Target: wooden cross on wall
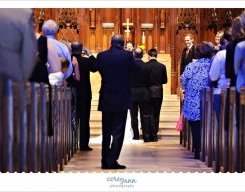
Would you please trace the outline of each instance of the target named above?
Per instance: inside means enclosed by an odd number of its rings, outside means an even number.
[[[126,18],[126,23],[121,24],[125,27],[126,27],[126,30],[124,30],[126,34],[126,40],[129,40],[130,31],[130,27],[133,26],[133,23],[130,23],[128,18],[127,20]]]

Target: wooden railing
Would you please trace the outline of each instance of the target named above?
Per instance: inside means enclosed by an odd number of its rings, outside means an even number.
[[[71,130],[71,92],[70,88],[60,87],[62,88],[55,87],[49,88],[46,84],[28,83],[17,83],[10,80],[0,81],[0,155],[0,172],[57,172],[63,170],[63,165],[69,161],[77,149],[77,130]]]
[[[200,160],[204,162],[207,166],[212,167],[214,172],[245,172],[245,88],[241,88],[241,93],[239,98],[234,87],[229,89],[225,89],[221,91],[221,113],[219,114],[220,118],[218,123],[214,110],[213,105],[214,97],[212,89],[206,89],[202,91],[201,96],[201,156]],[[180,143],[185,147],[190,150],[191,141],[191,134],[190,127],[186,121],[184,128],[182,132],[182,137]]]

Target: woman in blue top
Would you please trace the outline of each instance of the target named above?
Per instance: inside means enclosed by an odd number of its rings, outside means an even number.
[[[209,70],[212,62],[212,58],[214,51],[214,47],[212,43],[208,42],[203,42],[196,47],[196,55],[198,59],[194,61],[187,65],[183,73],[180,78],[181,84],[182,82],[182,87],[185,91],[185,96],[183,106],[183,112],[184,116],[188,121],[191,128],[193,140],[194,153],[194,157],[199,160],[200,156],[200,93],[202,89],[208,87],[209,81]]]

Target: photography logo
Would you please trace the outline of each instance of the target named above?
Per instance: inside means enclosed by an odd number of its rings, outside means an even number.
[[[110,188],[134,188],[136,183],[137,183],[137,180],[133,178],[118,177],[114,176],[112,177],[107,177],[107,183],[108,183]]]

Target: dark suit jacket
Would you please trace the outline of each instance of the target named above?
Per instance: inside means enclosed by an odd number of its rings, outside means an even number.
[[[140,67],[140,71],[131,73],[131,85],[132,97],[132,101],[145,101],[149,99],[149,95],[148,91],[150,75],[150,66],[151,65],[147,64],[140,59],[135,59],[135,61]]]
[[[99,103],[98,110],[103,111],[113,112],[117,112],[124,111],[129,109],[131,105],[131,97],[130,76],[130,72],[139,70],[139,66],[135,63],[132,52],[127,51],[117,47],[111,47],[109,50],[102,52],[97,55],[96,63],[98,67],[99,72],[101,75],[102,80],[100,92]]]
[[[191,48],[191,50],[190,50],[188,55],[186,59],[186,54],[187,48],[184,48],[182,52],[181,58],[180,69],[180,75],[182,75],[182,73],[183,73],[186,66],[187,65],[192,62],[193,59],[196,59],[195,52],[195,47],[194,44]]]
[[[163,90],[162,85],[167,83],[168,79],[167,77],[167,73],[165,65],[160,63],[155,59],[152,59],[148,61],[147,64],[149,64],[151,69],[150,76],[149,85],[150,97],[153,97],[160,98],[164,95],[162,95]]]
[[[48,76],[49,76],[48,72],[48,68],[47,68],[46,64],[48,60],[48,52],[47,41],[47,37],[42,35],[38,38],[37,42],[38,44],[38,52],[36,64],[34,68],[30,78],[29,81],[34,82],[42,82],[48,84],[49,84],[49,80]]]
[[[79,100],[84,100],[91,99],[92,97],[91,85],[90,80],[90,72],[96,72],[97,70],[94,63],[95,59],[95,57],[93,56],[88,57],[90,58],[85,57],[81,57],[81,55],[77,54],[75,54],[71,56],[75,56],[78,62],[80,75],[80,79],[76,84],[77,95]]]

